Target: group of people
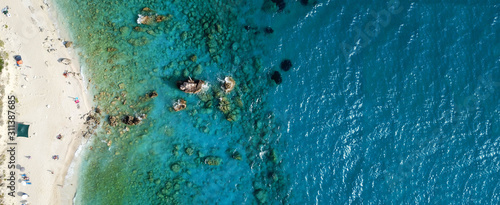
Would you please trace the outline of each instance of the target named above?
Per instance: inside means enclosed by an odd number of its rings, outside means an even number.
[[[23,174],[21,175],[23,182],[26,182],[24,183],[29,185],[32,183],[28,181],[30,180],[29,177],[25,174]]]

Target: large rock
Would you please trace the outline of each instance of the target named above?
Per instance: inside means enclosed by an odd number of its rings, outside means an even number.
[[[175,111],[179,111],[185,109],[187,107],[186,102],[184,99],[180,99],[178,100],[174,103],[173,108]]]
[[[180,90],[181,90],[187,93],[192,93],[192,94],[200,92],[202,89],[202,87],[205,82],[201,80],[193,80],[190,78],[186,81],[179,81],[177,84]]]
[[[72,46],[73,42],[71,41],[66,41],[63,43],[66,48],[68,48]]]
[[[234,79],[231,77],[225,77],[223,86],[223,90],[227,93],[231,92],[234,88],[236,84]]]
[[[137,24],[141,24],[148,25],[152,24],[155,20],[154,16],[147,16],[139,14],[138,15]]]

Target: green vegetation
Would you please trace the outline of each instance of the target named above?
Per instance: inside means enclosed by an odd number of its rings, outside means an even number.
[[[0,51],[0,73],[1,73],[4,67],[7,66],[7,62],[6,64],[5,59],[8,59],[8,53],[4,51]],[[4,44],[4,42],[0,40],[0,47],[3,48]]]
[[[5,63],[3,57],[0,57],[0,73],[1,73],[4,67]]]

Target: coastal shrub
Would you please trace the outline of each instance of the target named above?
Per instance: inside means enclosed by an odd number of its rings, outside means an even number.
[[[0,58],[0,73],[1,73],[4,67],[5,63],[3,58]]]
[[[8,53],[3,51],[1,52],[0,53],[0,73],[1,73],[4,67],[8,65],[7,62],[4,61],[4,59],[8,59]],[[1,46],[5,45],[2,43],[4,42],[0,40],[0,46]]]
[[[0,47],[3,47],[4,45],[4,43],[1,39],[0,41]]]

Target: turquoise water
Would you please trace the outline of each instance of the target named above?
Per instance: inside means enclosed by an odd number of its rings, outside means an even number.
[[[305,2],[286,1],[281,13],[267,1],[127,1],[77,1],[67,2],[57,1],[59,8],[67,18],[76,46],[82,49],[82,60],[92,81],[95,102],[99,105],[101,123],[84,158],[77,198],[78,204],[260,204],[431,203],[468,203],[499,204],[499,130],[499,53],[499,5],[489,1],[478,3],[470,1],[430,3],[425,1],[409,3],[395,1],[339,2],[325,1]],[[186,94],[177,89],[176,82],[190,77],[207,81],[208,87],[201,95]],[[107,118],[148,115],[140,124],[111,126]],[[137,25],[137,14],[165,16],[164,21],[150,25]],[[223,93],[220,80],[226,76],[233,76],[237,85],[231,93]],[[187,100],[187,110],[172,112],[172,104],[179,98]],[[280,62],[290,58],[293,67],[288,71],[280,70]],[[278,85],[270,78],[274,70],[281,73],[282,83]],[[145,95],[155,90],[159,96],[151,99]],[[265,32],[267,25],[274,30],[270,35]],[[143,11],[144,6],[155,11]]]

